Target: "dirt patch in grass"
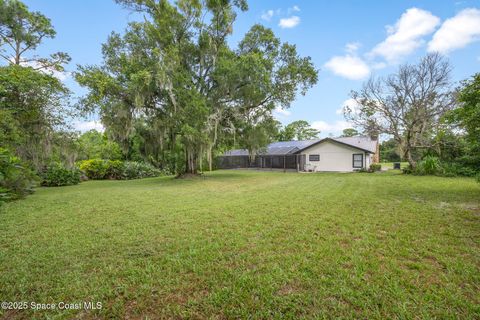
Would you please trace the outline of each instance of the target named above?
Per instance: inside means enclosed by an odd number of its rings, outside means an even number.
[[[277,291],[277,295],[282,296],[290,295],[295,294],[301,293],[303,290],[302,286],[299,283],[295,282],[291,282],[284,285]]]
[[[184,174],[180,174],[175,177],[177,179],[192,179],[205,178],[205,175],[201,173],[194,174],[190,173],[182,173]]]

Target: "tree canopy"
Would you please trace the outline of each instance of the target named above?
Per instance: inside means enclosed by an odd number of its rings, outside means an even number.
[[[359,133],[356,129],[352,128],[347,128],[342,131],[342,135],[340,136],[345,137],[350,137],[358,135]]]
[[[403,153],[403,157],[415,168],[418,159],[415,152],[420,149],[432,147],[433,137],[436,133],[442,117],[456,106],[456,102],[450,79],[451,65],[438,53],[426,55],[418,64],[407,64],[400,66],[398,72],[385,78],[372,78],[366,82],[361,90],[352,92],[352,97],[359,106],[355,108],[345,107],[344,111],[346,118],[368,133],[383,133],[393,136]]]
[[[254,151],[269,140],[256,132],[269,132],[272,110],[277,106],[288,108],[297,94],[303,94],[317,82],[317,73],[309,57],[300,57],[294,45],[280,42],[271,30],[261,25],[253,25],[236,48],[231,48],[227,41],[232,32],[237,13],[247,9],[246,1],[207,1],[183,0],[174,4],[168,1],[130,0],[116,1],[129,8],[143,13],[146,17],[145,21],[130,23],[124,35],[113,33],[103,47],[104,63],[100,66],[82,66],[76,74],[77,82],[89,89],[89,93],[82,101],[83,112],[98,111],[106,128],[107,134],[120,144],[126,156],[136,130],[134,125],[140,121],[145,124],[142,134],[155,136],[160,148],[159,152],[153,155],[160,164],[174,158],[176,171],[195,173],[205,156],[211,169],[214,150],[221,148],[218,143],[241,144]],[[178,160],[184,158],[184,166]]]
[[[41,57],[34,55],[27,55],[33,51],[46,39],[55,37],[56,33],[49,19],[39,12],[35,12],[29,11],[27,6],[23,3],[17,0],[0,0],[0,57],[10,64],[20,65],[20,64],[32,66],[36,70],[46,69],[50,70],[63,71],[64,64],[70,61],[69,55],[64,52],[57,52],[52,54],[48,57]]]
[[[317,139],[321,131],[312,128],[308,122],[304,120],[299,120],[291,123],[285,126],[279,133],[279,141],[303,140]]]

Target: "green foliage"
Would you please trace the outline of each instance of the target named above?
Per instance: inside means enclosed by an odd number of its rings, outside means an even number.
[[[413,168],[409,165],[409,166],[403,169],[403,172],[407,174],[422,175],[441,175],[443,172],[441,163],[438,157],[428,155],[428,156],[424,157],[420,162],[418,162],[417,166]]]
[[[81,160],[86,159],[101,159],[118,160],[122,159],[122,151],[119,145],[115,142],[108,139],[106,135],[102,133],[95,130],[91,130],[84,133],[80,136],[78,140],[80,151],[79,157]]]
[[[42,181],[40,185],[49,187],[77,185],[80,181],[81,172],[78,168],[74,167],[70,169],[61,164],[57,162],[53,162],[46,167],[41,174]]]
[[[381,171],[382,167],[381,164],[377,163],[372,163],[369,168],[370,173],[371,172],[374,172]]]
[[[158,176],[162,174],[160,170],[147,163],[132,161],[107,160],[99,159],[90,159],[90,160],[79,161],[79,167],[89,179],[97,180],[108,179],[115,179],[119,180],[124,179],[135,179]]]
[[[345,137],[351,137],[359,135],[359,133],[356,129],[352,128],[347,128],[342,131],[342,135],[340,136]]]
[[[403,169],[404,173],[408,174],[421,175],[434,175],[450,177],[461,176],[474,177],[479,171],[467,165],[465,165],[460,162],[442,162],[439,158],[435,156],[427,155],[420,161],[414,169],[409,166]]]
[[[23,55],[35,49],[46,39],[55,37],[56,33],[49,19],[39,12],[35,12],[29,11],[27,6],[19,0],[0,0],[0,47],[1,57],[8,63],[19,65],[24,61]],[[63,71],[63,64],[70,61],[70,57],[65,52],[59,52],[51,54],[49,58],[40,58],[34,55],[27,60],[40,68],[52,70]]]
[[[461,176],[472,177],[476,175],[478,171],[469,166],[467,166],[461,163],[455,162],[443,162],[442,165],[442,171],[443,171],[442,175],[447,176]]]
[[[69,95],[68,89],[57,79],[47,74],[37,71],[30,67],[23,67],[15,65],[0,67],[0,115],[5,115],[6,119],[0,120],[0,135],[6,135],[7,139],[0,141],[0,145],[14,151],[21,159],[30,163],[35,169],[39,170],[48,162],[51,155],[51,147],[55,130],[64,124],[64,119],[67,113],[65,103]]]
[[[273,139],[270,120],[275,107],[288,108],[298,94],[303,94],[317,82],[317,72],[310,58],[299,56],[294,45],[283,43],[275,35],[272,30],[258,24],[251,27],[239,43],[238,48],[230,48],[229,40],[238,11],[247,9],[246,1],[152,1],[120,0],[118,2],[145,15],[146,19],[141,22],[130,23],[124,35],[113,33],[103,47],[104,62],[101,66],[82,66],[74,76],[80,85],[89,89],[89,94],[82,99],[81,108],[83,113],[98,112],[109,136],[121,147],[124,159],[143,159],[168,170],[195,173],[200,165],[201,159],[205,159],[212,165],[212,155],[222,148],[241,145],[250,150],[257,150]],[[258,140],[253,133],[260,133]]]
[[[477,73],[470,79],[463,82],[463,86],[459,93],[458,99],[461,104],[460,107],[455,109],[448,115],[448,119],[453,123],[458,125],[467,131],[467,139],[473,144],[480,146],[480,131],[479,127],[480,121],[480,73]]]
[[[420,175],[433,175],[437,174],[441,172],[441,165],[440,161],[437,157],[431,156],[427,156],[419,162],[416,169],[416,173]]]
[[[115,179],[119,180],[124,178],[124,164],[122,161],[118,160],[107,160],[106,162],[105,160],[105,165],[106,169],[105,178],[111,179]]]
[[[271,117],[266,117],[255,123],[248,123],[242,124],[243,130],[241,135],[239,138],[239,142],[240,146],[248,150],[250,155],[255,155],[262,151],[266,145],[268,145],[278,133],[277,123],[276,120]]]
[[[130,161],[123,162],[123,179],[136,179],[149,177],[153,177],[161,175],[161,171],[157,169],[151,165],[146,163]]]
[[[0,57],[4,62],[0,68],[0,147],[6,148],[38,172],[48,163],[53,160],[72,164],[75,160],[75,150],[71,149],[67,142],[74,141],[66,136],[56,132],[63,129],[68,110],[67,108],[70,92],[62,82],[53,76],[53,72],[64,71],[63,65],[71,60],[67,53],[61,52],[54,53],[47,57],[40,57],[34,52],[45,39],[54,38],[56,33],[49,19],[39,12],[30,11],[25,4],[17,0],[0,0]]]
[[[79,167],[82,172],[90,179],[99,180],[105,179],[109,176],[107,176],[108,172],[108,162],[107,160],[99,159],[92,159],[88,160],[84,160],[79,162]]]
[[[279,132],[278,137],[278,141],[305,140],[316,139],[320,133],[320,131],[312,128],[308,122],[304,120],[299,120],[291,123],[287,125]]]
[[[404,174],[413,174],[414,172],[414,171],[411,165],[409,164],[401,169]]]
[[[464,81],[458,95],[459,107],[450,112],[445,119],[452,125],[459,127],[465,131],[464,137],[457,137],[459,146],[455,148],[460,150],[453,154],[452,161],[461,165],[468,170],[467,175],[472,175],[472,171],[480,172],[480,73],[476,73],[471,79]]]
[[[33,172],[17,157],[16,157],[6,149],[0,147],[0,204],[5,201],[17,199],[33,192],[36,178]]]
[[[399,147],[397,142],[392,138],[393,139],[386,140],[381,142],[379,147],[380,151],[380,160],[383,162],[397,162],[401,161],[401,158],[399,154]]]

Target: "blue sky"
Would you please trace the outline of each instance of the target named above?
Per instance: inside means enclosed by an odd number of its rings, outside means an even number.
[[[305,95],[297,98],[290,109],[276,112],[276,117],[284,124],[303,118],[322,131],[322,136],[339,134],[343,128],[348,127],[339,111],[348,101],[350,91],[360,88],[362,83],[371,75],[380,76],[394,72],[400,63],[415,62],[429,51],[440,51],[448,57],[453,67],[453,81],[460,81],[480,71],[480,0],[448,1],[429,0],[419,1],[398,0],[394,1],[373,0],[367,1],[249,1],[249,12],[239,13],[230,42],[234,47],[253,23],[261,23],[273,29],[276,35],[282,40],[296,45],[300,55],[311,56],[316,67],[320,69],[318,84]],[[122,32],[129,22],[139,17],[123,9],[112,0],[25,0],[30,9],[40,11],[51,19],[58,37],[46,41],[38,50],[38,54],[46,55],[55,51],[66,51],[73,57],[67,71],[74,71],[77,64],[101,64],[101,45],[112,31]],[[64,80],[77,96],[86,92],[68,76]],[[91,118],[74,124],[78,129],[84,130],[97,126]]]

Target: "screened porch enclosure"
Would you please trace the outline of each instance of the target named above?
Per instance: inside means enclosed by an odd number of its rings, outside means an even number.
[[[291,170],[304,171],[305,165],[305,155],[297,154],[290,154],[288,155],[257,155],[252,159],[247,155],[235,155],[221,156],[217,158],[217,167],[220,169],[249,168],[268,169],[287,169]]]

